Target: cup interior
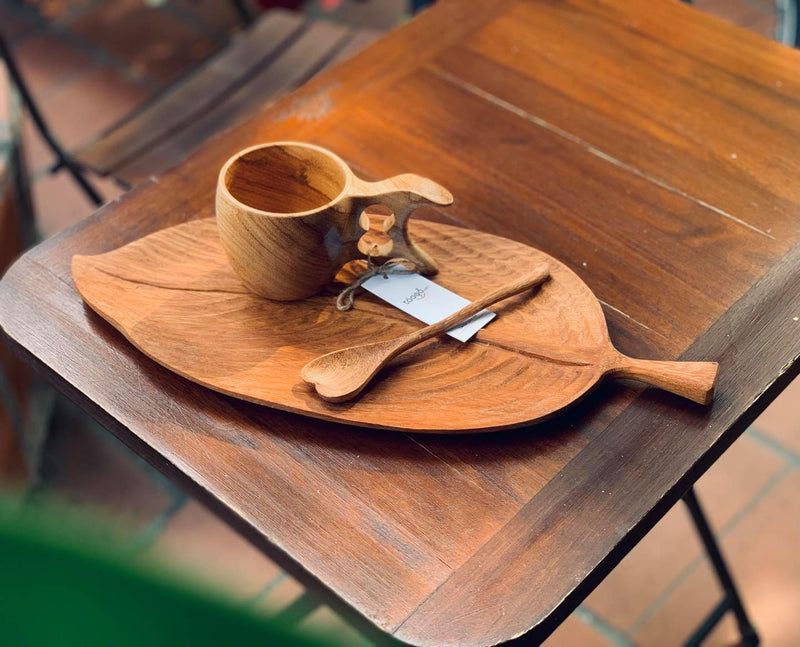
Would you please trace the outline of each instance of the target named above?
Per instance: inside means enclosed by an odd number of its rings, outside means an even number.
[[[251,150],[244,153],[233,161],[228,168],[224,180],[226,188],[235,199],[251,208],[272,213],[287,214],[312,211],[330,204],[343,192],[346,182],[346,175],[343,163],[333,156],[315,148],[294,144],[275,144]]]

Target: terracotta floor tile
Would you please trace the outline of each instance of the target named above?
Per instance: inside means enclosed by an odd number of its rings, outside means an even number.
[[[772,39],[776,39],[776,29],[778,22],[778,17],[776,12],[759,12],[750,19],[747,24],[747,28],[768,38]]]
[[[735,618],[730,612],[725,616],[704,642],[704,647],[739,647],[741,644],[741,639]]]
[[[742,435],[697,482],[695,489],[704,511],[713,529],[718,532],[726,526],[759,491],[763,487],[780,472],[786,462],[783,457],[747,435]]]
[[[77,408],[62,401],[42,459],[42,468],[46,484],[46,492],[74,508],[100,514],[109,526],[121,532],[127,539],[135,532],[144,528],[174,501],[174,492],[166,488],[163,481],[123,445],[107,432],[94,426]]]
[[[302,633],[314,637],[319,637],[328,644],[339,645],[343,647],[367,647],[373,644],[327,606],[321,606],[299,625],[298,630]]]
[[[763,645],[788,646],[800,644],[800,519],[800,470],[795,469],[761,500],[750,513],[722,542],[723,550],[744,600],[744,604],[761,636]],[[719,598],[719,589],[709,565],[704,561],[674,592],[666,603],[634,637],[639,645],[675,645],[692,631]],[[708,645],[737,645],[738,635],[734,624],[728,621],[716,631]]]
[[[701,554],[702,549],[685,506],[681,503],[673,508],[631,552],[587,599],[585,604],[593,612],[615,627],[627,631],[658,598],[675,578]],[[742,436],[700,480],[697,485],[698,496],[715,530],[724,527],[783,466],[783,459],[747,436]]]
[[[54,175],[48,175],[36,181],[32,188],[33,203],[36,214],[38,228],[43,237],[48,237],[65,229],[92,213],[94,208],[89,199],[85,196],[66,172],[62,170]]]
[[[149,92],[127,81],[114,72],[104,69],[98,69],[61,87],[41,105],[41,110],[51,129],[62,145],[68,150],[92,140],[130,113],[150,96]]]
[[[148,79],[155,79],[163,83],[169,83],[223,45],[222,41],[203,34],[190,25],[176,19],[168,13],[149,6],[140,0],[118,0],[101,4],[82,15],[70,24],[69,29],[128,64],[132,73]]]
[[[684,642],[699,625],[721,599],[721,591],[715,580],[709,565],[705,560],[678,589],[633,638],[636,644],[651,647],[673,647]]]
[[[575,614],[571,614],[567,619],[543,644],[543,647],[573,647],[577,646],[586,647],[608,647],[615,644]]]
[[[272,616],[284,609],[303,594],[305,589],[298,581],[287,575],[283,575],[280,580],[274,580],[268,583],[269,591],[265,593],[263,588],[256,602],[253,606],[253,610],[257,613],[267,616]]]
[[[96,208],[66,171],[62,170],[53,175],[47,175],[35,181],[32,190],[32,194],[38,229],[43,237],[49,237],[75,224],[96,210]],[[107,201],[115,198],[125,192],[112,180],[100,178],[92,174],[88,174],[89,179]]]
[[[31,173],[43,169],[51,167],[55,160],[55,156],[35,126],[28,112],[24,112],[22,118],[22,137],[24,156],[27,167]]]
[[[760,34],[768,38],[774,39],[778,15],[775,0],[694,0],[693,4],[695,8],[717,16],[727,21]]]
[[[197,502],[189,502],[170,521],[149,552],[154,559],[167,561],[177,569],[183,571],[193,580],[200,581],[241,601],[254,597],[282,571],[260,551],[205,508]]]
[[[13,54],[25,82],[31,92],[37,100],[47,97],[53,89],[68,80],[97,69],[97,65],[91,61],[82,53],[52,32],[44,30],[32,35],[13,47]]]
[[[800,378],[796,378],[773,402],[753,424],[753,428],[759,432],[775,440],[793,452],[796,456],[800,456]]]
[[[755,12],[759,12],[763,9],[750,0],[693,0],[692,6],[697,9],[715,15],[732,23],[744,26],[748,18]]]
[[[661,593],[677,575],[700,551],[700,546],[694,536],[688,515],[677,505],[670,511],[585,600],[584,605],[605,621],[621,630],[627,630],[657,599]]]
[[[129,82],[110,70],[98,68],[83,76],[66,83],[50,94],[46,100],[39,103],[40,110],[49,128],[62,147],[70,151],[86,145],[132,112],[150,96],[149,92]],[[23,139],[26,163],[31,172],[49,168],[55,160],[54,155],[34,125],[27,112],[23,119]]]

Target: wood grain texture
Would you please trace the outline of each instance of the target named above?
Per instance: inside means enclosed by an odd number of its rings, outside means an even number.
[[[379,96],[366,98],[355,115],[324,136],[327,144],[346,155],[350,162],[379,174],[390,173],[397,165],[378,152],[388,145],[423,171],[432,166],[435,152],[436,178],[455,194],[456,203],[438,218],[526,242],[568,263],[585,278],[599,299],[611,305],[662,336],[660,354],[674,358],[739,296],[757,275],[763,264],[786,248],[786,239],[770,239],[677,193],[644,179],[511,111],[506,110],[427,70],[412,73]],[[375,149],[350,144],[360,135],[375,143]],[[420,127],[428,134],[422,143],[406,133]],[[623,264],[637,267],[635,276],[618,271]],[[482,159],[482,166],[470,164],[468,160]]]
[[[741,30],[720,29],[719,20],[688,7],[674,8],[667,2],[643,3],[633,0],[571,0],[562,2],[519,3],[455,48],[443,51],[432,67],[457,83],[519,113],[600,153],[617,165],[712,207],[721,215],[783,242],[782,251],[787,251],[786,236],[796,232],[796,205],[800,195],[800,184],[780,179],[800,175],[800,158],[797,154],[800,53]],[[533,24],[542,37],[528,37]],[[594,45],[589,53],[585,48],[586,39]],[[720,122],[737,126],[720,128]]]
[[[532,248],[502,238],[430,223],[414,223],[415,236],[434,252],[442,265],[437,282],[456,293],[478,299],[487,295],[502,278],[522,267],[547,267],[550,280],[537,291],[498,306],[499,319],[477,333],[471,344],[441,338],[402,356],[353,404],[339,398],[321,400],[303,375],[306,365],[327,350],[364,344],[376,338],[419,337],[419,324],[376,298],[363,298],[349,313],[338,312],[331,294],[289,303],[263,299],[249,291],[227,262],[214,221],[198,221],[163,230],[107,254],[73,258],[73,279],[84,300],[147,355],[182,376],[229,395],[304,415],[378,428],[432,432],[492,431],[542,421],[582,398],[606,374],[644,381],[707,405],[712,400],[717,368],[716,363],[679,363],[636,360],[623,356],[611,345],[601,308],[580,278],[557,261]],[[345,284],[355,276],[345,270],[341,278]]]
[[[669,397],[655,392],[637,400],[608,426],[601,441],[588,446],[524,506],[523,510],[420,606],[395,634],[408,643],[425,645],[494,644],[519,636],[534,644],[544,639],[566,616],[567,610],[580,602],[601,579],[594,576],[613,567],[695,482],[693,474],[707,469],[782,389],[800,373],[800,339],[793,313],[800,311],[800,244],[796,246],[682,356],[684,360],[711,355],[718,357],[721,365],[720,391],[730,394],[708,411],[692,406],[672,413]],[[644,469],[648,477],[637,479],[634,493],[624,494],[632,484],[630,470]],[[761,335],[752,334],[752,313],[758,312]],[[499,630],[497,600],[507,601]],[[596,546],[597,528],[607,541],[603,547]],[[640,506],[640,517],[631,516],[629,508]],[[743,394],[749,394],[746,408],[740,405]],[[556,564],[547,560],[558,551]],[[573,573],[584,573],[583,577],[568,577]]]
[[[491,645],[515,639],[537,642],[549,634],[800,370],[798,204],[795,198],[800,102],[797,53],[672,2],[546,0],[535,3],[442,1],[369,49],[201,148],[173,172],[151,182],[20,260],[0,283],[0,325],[17,350],[129,445],[171,476],[349,617],[417,645]],[[719,394],[710,408],[687,404],[666,393],[603,384],[582,403],[534,430],[468,436],[383,434],[284,413],[227,398],[174,375],[146,358],[82,303],[69,278],[72,255],[104,253],[171,225],[212,216],[216,173],[228,156],[252,144],[283,139],[309,140],[335,150],[362,176],[374,179],[412,170],[443,182],[458,199],[447,211],[427,209],[424,218],[494,233],[542,249],[578,272],[601,301],[613,339],[626,354],[659,359],[719,360]],[[512,45],[527,63],[516,65]]]
[[[305,364],[299,373],[302,379],[313,386],[319,396],[330,402],[347,402],[358,396],[379,371],[387,367],[392,359],[429,339],[452,330],[474,318],[484,310],[503,300],[539,285],[549,278],[549,263],[542,263],[530,272],[464,306],[455,312],[436,322],[396,338],[348,347],[327,353]],[[466,374],[456,380],[470,379]]]
[[[288,304],[253,295],[231,269],[219,240],[214,220],[202,220],[167,229],[101,256],[76,256],[72,264],[75,283],[85,300],[147,355],[181,375],[216,390],[254,402],[321,418],[380,428],[445,432],[495,430],[549,417],[584,395],[617,363],[608,364],[609,340],[601,308],[581,279],[560,262],[519,243],[473,231],[422,222],[411,223],[414,235],[442,262],[438,283],[471,300],[492,290],[498,281],[521,268],[549,262],[551,280],[535,295],[521,295],[497,307],[498,319],[477,334],[474,343],[464,344],[443,337],[404,355],[353,404],[323,402],[300,377],[302,367],[315,357],[336,348],[417,331],[419,323],[369,294],[359,298],[354,309],[344,313],[335,310],[335,292]],[[355,275],[345,272],[341,279],[349,282]]]
[[[361,215],[367,208],[379,206],[388,210],[393,217],[386,233],[391,243],[383,246],[385,253],[410,260],[421,274],[431,275],[437,272],[436,262],[410,237],[407,220],[417,208],[428,205],[448,206],[454,199],[445,188],[426,178],[408,172],[379,182],[367,182],[356,177],[344,161],[329,150],[304,142],[270,142],[247,148],[231,157],[221,168],[217,185],[215,208],[219,236],[232,267],[250,290],[261,296],[282,301],[300,300],[316,294],[330,282],[342,266],[353,260],[363,258],[359,243],[366,232],[360,227]],[[379,253],[373,259],[379,262],[387,259]]]

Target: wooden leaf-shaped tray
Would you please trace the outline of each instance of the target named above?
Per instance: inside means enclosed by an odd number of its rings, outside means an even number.
[[[146,355],[184,377],[230,396],[305,415],[369,427],[432,432],[492,431],[539,421],[578,400],[608,372],[630,371],[630,361],[611,347],[602,309],[589,288],[561,262],[529,246],[484,233],[416,220],[410,226],[413,236],[436,260],[441,270],[434,280],[472,301],[545,260],[550,262],[551,279],[538,290],[508,299],[493,309],[499,316],[467,344],[443,336],[402,354],[353,402],[337,404],[322,401],[300,377],[302,365],[319,355],[338,348],[399,336],[423,325],[364,292],[351,312],[336,311],[334,291],[299,302],[274,302],[249,293],[230,267],[218,237],[214,219],[189,222],[160,231],[111,252],[95,256],[74,256],[72,269],[75,284],[86,302]],[[346,267],[338,278],[352,280]]]

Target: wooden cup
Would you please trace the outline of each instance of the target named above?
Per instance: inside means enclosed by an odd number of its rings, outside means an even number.
[[[422,273],[430,275],[436,272],[435,262],[409,238],[406,221],[414,209],[425,204],[448,205],[454,201],[450,192],[431,180],[412,174],[404,174],[379,182],[367,182],[356,177],[344,161],[330,151],[315,145],[297,142],[275,142],[250,147],[231,157],[220,170],[216,194],[216,215],[220,237],[232,266],[250,290],[262,296],[277,300],[297,300],[312,296],[328,284],[343,265],[366,254],[376,257],[403,257],[415,262]],[[373,205],[381,205],[391,211],[391,215],[371,215],[363,211]]]

